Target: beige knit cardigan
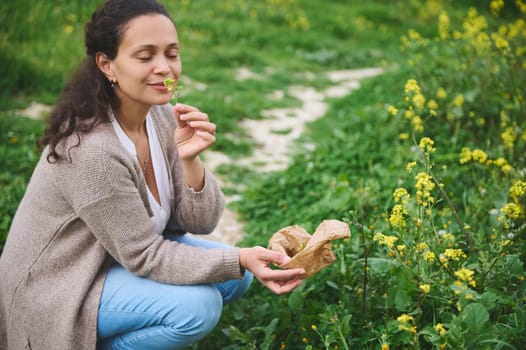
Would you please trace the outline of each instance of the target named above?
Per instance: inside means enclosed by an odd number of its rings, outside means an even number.
[[[173,242],[154,232],[145,180],[135,160],[121,145],[111,124],[101,124],[89,133],[81,136],[79,146],[69,149],[69,160],[51,164],[46,161],[47,148],[43,153],[13,220],[0,262],[0,350],[35,349],[52,350],[95,349],[98,306],[104,279],[108,268],[114,259],[134,274],[167,283],[178,284],[199,284],[242,278],[238,250],[234,248],[208,250]],[[224,197],[212,174],[205,170],[205,187],[198,193],[184,184],[181,166],[173,136],[176,126],[170,105],[152,107],[151,112],[169,170],[172,210],[169,228],[176,230],[198,234],[210,233],[217,223],[224,207]],[[76,135],[68,139],[65,150],[79,142]]]

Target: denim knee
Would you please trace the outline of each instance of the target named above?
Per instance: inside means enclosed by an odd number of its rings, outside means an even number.
[[[215,288],[211,286],[203,286],[198,291],[187,296],[188,300],[187,308],[191,311],[185,319],[181,319],[181,315],[175,310],[174,314],[169,317],[175,321],[169,323],[169,327],[173,333],[173,336],[178,338],[182,336],[186,337],[189,341],[194,342],[203,338],[214,329],[220,319],[223,306],[223,299],[219,291]]]

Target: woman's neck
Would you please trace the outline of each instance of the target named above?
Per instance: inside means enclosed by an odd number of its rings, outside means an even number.
[[[144,107],[132,106],[128,106],[122,105],[118,111],[115,111],[115,115],[122,128],[129,134],[133,134],[140,135],[144,133],[145,129],[145,122],[146,118],[149,108]]]

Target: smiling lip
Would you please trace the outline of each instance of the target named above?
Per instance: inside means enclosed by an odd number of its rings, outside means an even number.
[[[147,84],[156,90],[167,91],[168,88],[165,86],[163,82],[157,82],[159,83],[155,83]]]

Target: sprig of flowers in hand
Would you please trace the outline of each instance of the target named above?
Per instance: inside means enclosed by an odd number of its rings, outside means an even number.
[[[175,79],[171,78],[166,78],[163,82],[163,83],[167,88],[167,89],[170,93],[173,89],[174,91],[174,85]],[[175,89],[174,95],[173,95],[172,99],[176,104],[178,98],[181,94],[184,89],[185,88],[181,85],[178,85]]]

